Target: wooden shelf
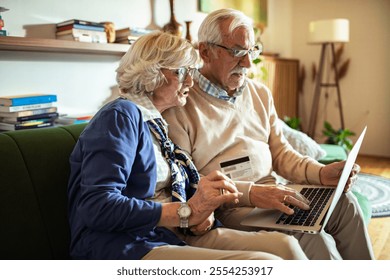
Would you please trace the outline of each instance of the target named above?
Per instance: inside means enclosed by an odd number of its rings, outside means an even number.
[[[17,51],[51,52],[62,53],[70,53],[93,54],[108,55],[123,56],[130,46],[125,44],[106,43],[108,44],[90,43],[81,42],[62,40],[50,39],[36,38],[22,37],[4,36],[0,36],[0,50]]]

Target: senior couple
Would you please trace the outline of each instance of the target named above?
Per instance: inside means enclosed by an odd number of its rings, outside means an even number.
[[[247,260],[306,259],[373,259],[372,249],[361,211],[356,200],[349,190],[358,171],[358,166],[352,171],[344,193],[328,223],[325,232],[320,234],[290,234],[274,231],[267,231],[240,226],[240,221],[254,207],[277,209],[291,215],[289,204],[308,210],[307,202],[289,188],[277,186],[271,175],[272,170],[295,183],[336,185],[345,162],[323,165],[294,151],[282,134],[270,91],[263,85],[245,77],[252,61],[259,56],[262,46],[256,44],[251,20],[241,12],[230,9],[222,9],[209,14],[199,28],[199,54],[202,60],[202,68],[194,69],[199,62],[198,52],[185,40],[162,32],[154,32],[138,39],[123,57],[117,70],[117,80],[121,93],[119,98],[105,105],[95,116],[82,133],[70,157],[71,171],[68,190],[71,233],[71,256],[76,259],[136,259],[151,260],[174,259],[236,259]],[[219,162],[248,155],[252,168],[252,180],[234,181],[222,173]]]

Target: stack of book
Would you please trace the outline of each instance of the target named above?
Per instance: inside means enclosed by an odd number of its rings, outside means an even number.
[[[53,126],[55,120],[58,116],[57,109],[54,105],[57,100],[57,96],[53,94],[24,94],[26,95],[10,96],[4,96],[0,97],[0,130],[17,130],[39,128]]]
[[[107,43],[107,37],[103,23],[94,22],[75,19],[70,20],[66,21],[56,24],[56,38],[62,40],[71,40],[83,42],[100,43]]]
[[[133,28],[127,27],[129,28],[125,28],[116,30],[116,34],[115,39],[116,37],[115,43],[118,43],[131,44],[135,41],[141,36],[149,33],[153,31],[153,30],[141,28]]]

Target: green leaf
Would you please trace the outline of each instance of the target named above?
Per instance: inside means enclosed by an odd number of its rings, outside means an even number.
[[[348,151],[352,149],[353,145],[353,144],[352,140],[347,137],[352,136],[356,134],[348,129],[341,129],[335,130],[331,125],[329,122],[325,121],[324,124],[324,130],[322,131],[323,135],[328,137],[326,141],[326,143],[331,144],[336,144],[342,147],[346,150]]]
[[[262,60],[259,58],[257,58],[253,60],[252,63],[256,64],[255,65],[261,62]]]
[[[325,129],[329,132],[333,134],[337,134],[337,133],[333,128],[329,122],[325,121],[324,124]]]
[[[291,117],[285,116],[284,119],[283,119],[286,124],[290,127],[294,129],[299,130],[301,121],[299,117]]]

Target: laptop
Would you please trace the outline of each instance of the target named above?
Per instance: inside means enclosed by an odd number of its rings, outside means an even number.
[[[255,208],[242,220],[241,224],[247,226],[286,231],[309,233],[315,234],[321,232],[326,225],[330,217],[342,194],[356,159],[364,137],[367,127],[365,127],[348,156],[337,187],[314,185],[287,185],[302,194],[311,201],[310,205],[311,209],[305,211],[295,207],[293,215],[287,215],[275,209],[265,209]]]

